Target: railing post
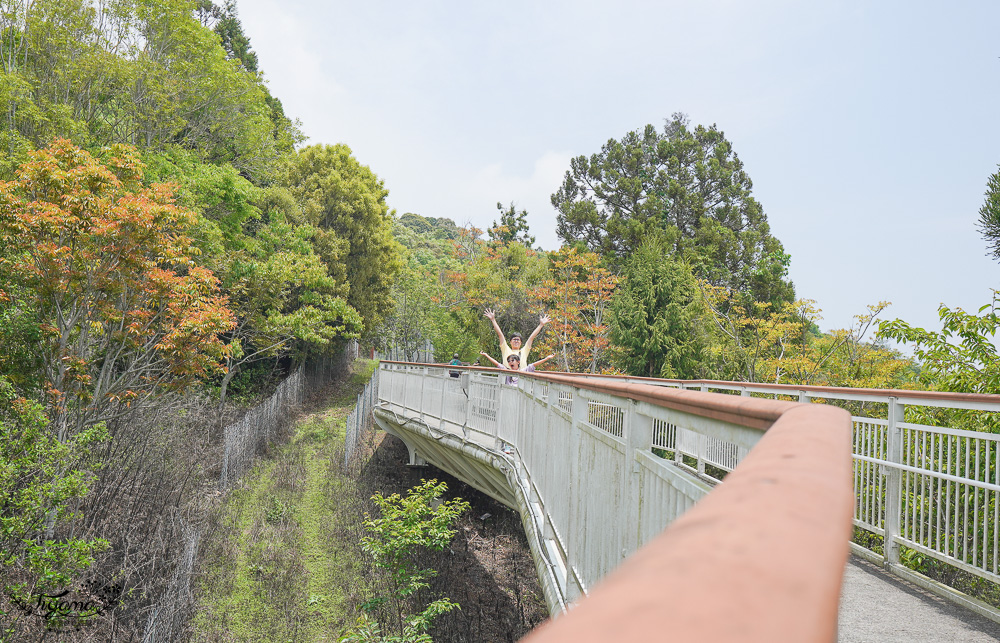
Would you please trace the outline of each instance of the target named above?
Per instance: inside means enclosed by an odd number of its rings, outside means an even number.
[[[410,387],[410,369],[400,366],[399,365],[398,376],[402,385],[401,398],[400,403],[404,411],[408,408],[407,401],[409,396],[408,391]]]
[[[445,408],[446,390],[449,385],[451,385],[451,379],[453,379],[448,371],[446,380],[443,376],[441,382],[441,391],[439,411],[439,423],[438,428],[443,431],[445,424]]]
[[[708,438],[706,436],[699,434],[698,437],[698,442],[697,465],[696,463],[697,473],[701,476],[705,476],[705,458],[707,450],[707,442]]]
[[[622,543],[622,559],[640,547],[639,536],[639,513],[641,489],[639,452],[649,453],[652,448],[652,418],[638,413],[638,402],[629,400],[624,410],[624,435],[626,443],[625,462],[623,468],[623,494],[629,511],[623,526]]]
[[[492,433],[494,438],[494,446],[497,450],[501,449],[499,434],[500,423],[502,420],[502,395],[505,377],[501,374],[497,376],[497,383],[495,399],[495,409],[494,424]]]
[[[473,378],[474,374],[469,372],[464,372],[460,379],[461,385],[464,389],[466,402],[465,407],[465,416],[463,424],[463,440],[468,441],[469,432],[471,417],[471,411],[473,403],[473,399],[472,395],[473,389]]]
[[[429,368],[427,367],[423,367],[419,370],[421,371],[420,382],[420,393],[418,405],[419,407],[418,412],[420,421],[425,423],[425,415],[424,410],[426,405],[425,400],[425,388],[426,382],[430,375]]]
[[[884,523],[884,539],[883,543],[884,563],[887,567],[893,565],[899,564],[899,545],[896,539],[900,532],[900,522],[902,510],[902,471],[896,466],[890,466],[886,474],[886,503]],[[887,425],[887,445],[888,449],[887,460],[895,465],[902,464],[903,446],[902,428],[898,424],[903,421],[904,413],[904,406],[898,402],[896,397],[889,397],[888,402]]]
[[[569,486],[570,493],[569,522],[566,532],[566,564],[567,570],[566,589],[567,599],[571,601],[577,599],[582,593],[576,584],[573,570],[579,558],[579,542],[584,537],[575,528],[580,508],[581,499],[578,491],[580,478],[587,472],[580,473],[580,445],[581,427],[588,419],[588,401],[581,393],[581,389],[573,387],[572,392],[573,396],[569,440],[570,475]]]

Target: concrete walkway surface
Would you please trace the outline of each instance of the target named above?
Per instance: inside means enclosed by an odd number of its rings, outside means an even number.
[[[838,642],[843,643],[869,643],[892,642],[921,643],[982,643],[1000,641],[1000,625],[978,614],[952,603],[889,573],[868,561],[852,556],[846,568],[841,598]]]

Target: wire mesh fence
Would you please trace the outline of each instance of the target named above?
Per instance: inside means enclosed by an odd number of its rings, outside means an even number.
[[[434,363],[434,344],[429,340],[424,340],[421,342],[417,342],[407,346],[394,343],[377,352],[375,357],[380,360],[412,362],[417,363]]]
[[[359,445],[364,444],[371,433],[373,423],[372,410],[378,399],[378,380],[380,370],[376,368],[361,394],[357,398],[356,405],[347,418],[345,430],[345,467],[349,467],[358,450]]]
[[[236,422],[226,427],[224,431],[224,450],[220,486],[225,491],[249,469],[256,455],[278,432],[283,426],[288,417],[288,410],[301,404],[305,399],[306,385],[305,365],[300,365],[293,373],[282,382],[268,399],[252,409]]]
[[[255,456],[287,426],[292,416],[291,411],[303,403],[308,393],[324,385],[340,373],[358,356],[358,346],[356,342],[349,343],[339,356],[317,359],[301,365],[281,383],[269,398],[249,411],[242,418],[224,428],[224,447],[219,488],[226,490],[231,486],[252,466]]]
[[[153,643],[157,641],[172,641],[181,639],[190,613],[194,606],[191,584],[194,563],[202,533],[201,529],[185,520],[180,519],[180,533],[182,537],[183,549],[175,563],[174,573],[165,590],[154,604],[150,608],[142,639],[143,643]]]

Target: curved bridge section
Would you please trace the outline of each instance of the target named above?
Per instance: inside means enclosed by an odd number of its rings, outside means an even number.
[[[667,388],[646,383],[555,374],[520,374],[518,385],[506,385],[504,371],[382,361],[374,417],[379,426],[406,442],[412,465],[431,463],[520,512],[549,610],[556,616],[578,601],[570,618],[560,618],[531,636],[543,640],[645,639],[664,627],[681,638],[691,633],[707,639],[738,640],[833,640],[836,631],[837,603],[851,529],[852,511],[851,419],[847,412],[833,407]]]

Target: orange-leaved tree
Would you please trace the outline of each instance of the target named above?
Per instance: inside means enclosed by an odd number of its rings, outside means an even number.
[[[135,149],[117,146],[103,150],[100,159],[64,140],[56,140],[49,148],[31,153],[31,160],[21,166],[14,181],[0,184],[0,245],[6,248],[0,259],[0,284],[18,297],[0,295],[0,305],[17,306],[36,320],[40,331],[37,349],[45,383],[47,413],[61,442],[85,428],[120,417],[165,386],[179,386],[216,369],[226,350],[218,335],[233,326],[233,316],[213,274],[193,261],[195,250],[188,234],[196,215],[173,204],[171,185],[142,185],[143,166]]]
[[[562,370],[595,373],[608,370],[607,350],[609,345],[608,307],[619,279],[602,265],[600,256],[590,251],[579,252],[570,246],[550,254],[550,275],[533,294],[547,306],[547,312],[552,321],[549,330],[540,343],[537,354],[555,353]]]

